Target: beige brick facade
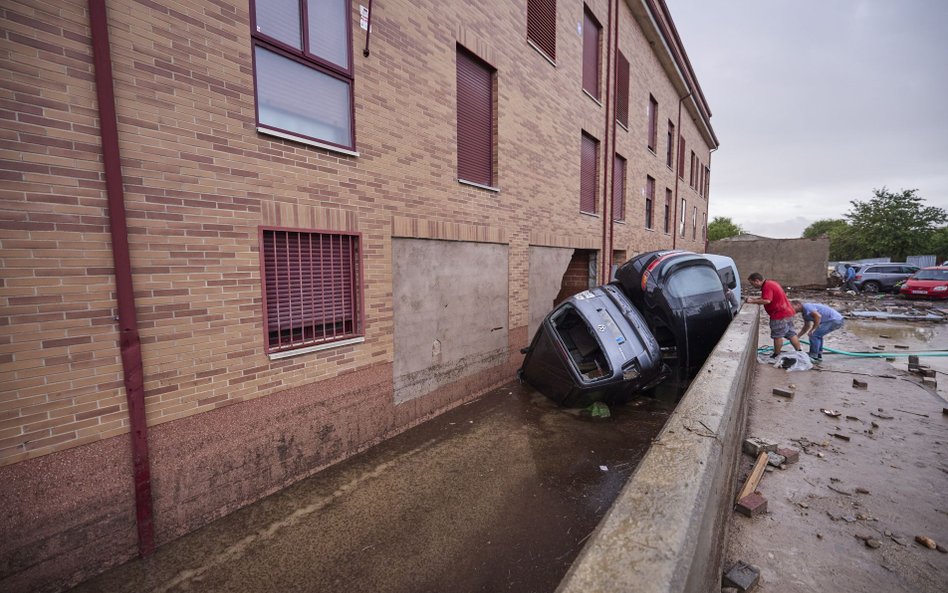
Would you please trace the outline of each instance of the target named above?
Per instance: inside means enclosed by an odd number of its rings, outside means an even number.
[[[356,157],[257,132],[249,0],[106,0],[135,296],[143,348],[146,415],[152,438],[157,541],[164,542],[512,378],[528,333],[529,247],[535,245],[603,251],[603,178],[611,173],[609,99],[596,103],[581,90],[583,2],[557,1],[556,66],[527,43],[525,2],[452,2],[393,0],[375,3],[369,57],[362,56],[366,32],[359,27],[359,1],[352,1]],[[0,478],[15,476],[22,482],[0,481],[0,500],[15,507],[26,497],[51,496],[63,501],[76,494],[43,487],[37,473],[45,457],[71,465],[114,460],[114,495],[99,504],[128,505],[129,461],[103,453],[124,450],[129,421],[117,332],[115,290],[87,5],[85,0],[13,0],[0,6],[0,216],[0,391]],[[392,240],[396,237],[500,243],[509,248],[508,357],[504,364],[398,407],[392,402],[393,316]],[[708,197],[689,187],[687,160],[676,200],[688,202],[686,237],[663,232],[665,189],[676,191],[676,174],[665,162],[667,121],[672,121],[705,166],[716,143],[693,98],[678,102],[688,91],[652,22],[668,23],[661,0],[618,0],[618,47],[631,63],[629,127],[615,126],[615,151],[628,160],[625,221],[614,225],[611,249],[628,254],[674,246],[703,252]],[[365,342],[277,360],[267,358],[263,326],[259,226],[361,232]],[[496,184],[498,192],[458,183],[456,169],[455,57],[458,43],[496,68]],[[583,130],[600,140],[597,216],[579,212],[580,137]],[[4,561],[0,575],[12,588],[75,581],[93,568],[28,569]],[[123,534],[111,560],[85,563],[97,568],[132,555],[135,533],[125,525],[101,533]],[[47,536],[58,530],[77,540],[87,525],[48,513]],[[40,554],[43,535],[7,543],[0,556]],[[654,154],[646,147],[648,96],[658,100],[658,146]],[[655,178],[654,230],[645,229],[645,176]],[[609,1],[586,3],[603,25],[602,46],[607,50]],[[290,465],[277,443],[291,434],[300,455]],[[29,525],[7,517],[4,528],[26,530]],[[246,464],[254,446],[268,462]],[[692,239],[691,207],[698,207],[698,231]],[[226,453],[208,444],[215,441],[229,443]],[[104,525],[99,512],[82,515]]]

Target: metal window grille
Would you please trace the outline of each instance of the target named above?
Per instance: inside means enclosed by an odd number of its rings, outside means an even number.
[[[262,229],[261,238],[262,273],[264,280],[264,309],[268,354],[357,337],[363,335],[360,250],[358,234],[271,229]]]

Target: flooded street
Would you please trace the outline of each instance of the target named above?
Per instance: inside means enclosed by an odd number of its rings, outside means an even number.
[[[581,417],[576,410],[563,410],[525,385],[513,383],[449,412],[161,548],[151,558],[122,565],[73,590],[77,592],[255,591],[438,592],[504,591],[553,592],[580,549],[627,480],[667,418],[673,405],[651,398],[612,408],[613,417],[599,421]]]

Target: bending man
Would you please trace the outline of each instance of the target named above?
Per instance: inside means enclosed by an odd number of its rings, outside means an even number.
[[[802,336],[807,332],[810,344],[809,355],[814,362],[822,362],[823,339],[825,335],[842,327],[844,322],[842,315],[834,309],[826,305],[813,303],[804,303],[794,299],[791,303],[795,311],[803,315],[804,325],[798,335]]]

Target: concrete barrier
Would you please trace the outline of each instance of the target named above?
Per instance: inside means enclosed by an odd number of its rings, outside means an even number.
[[[652,593],[706,592],[720,589],[723,545],[727,523],[737,489],[736,474],[742,431],[746,418],[746,389],[756,363],[759,307],[744,306],[690,386],[668,422],[558,587],[557,593],[613,593],[617,591]]]

